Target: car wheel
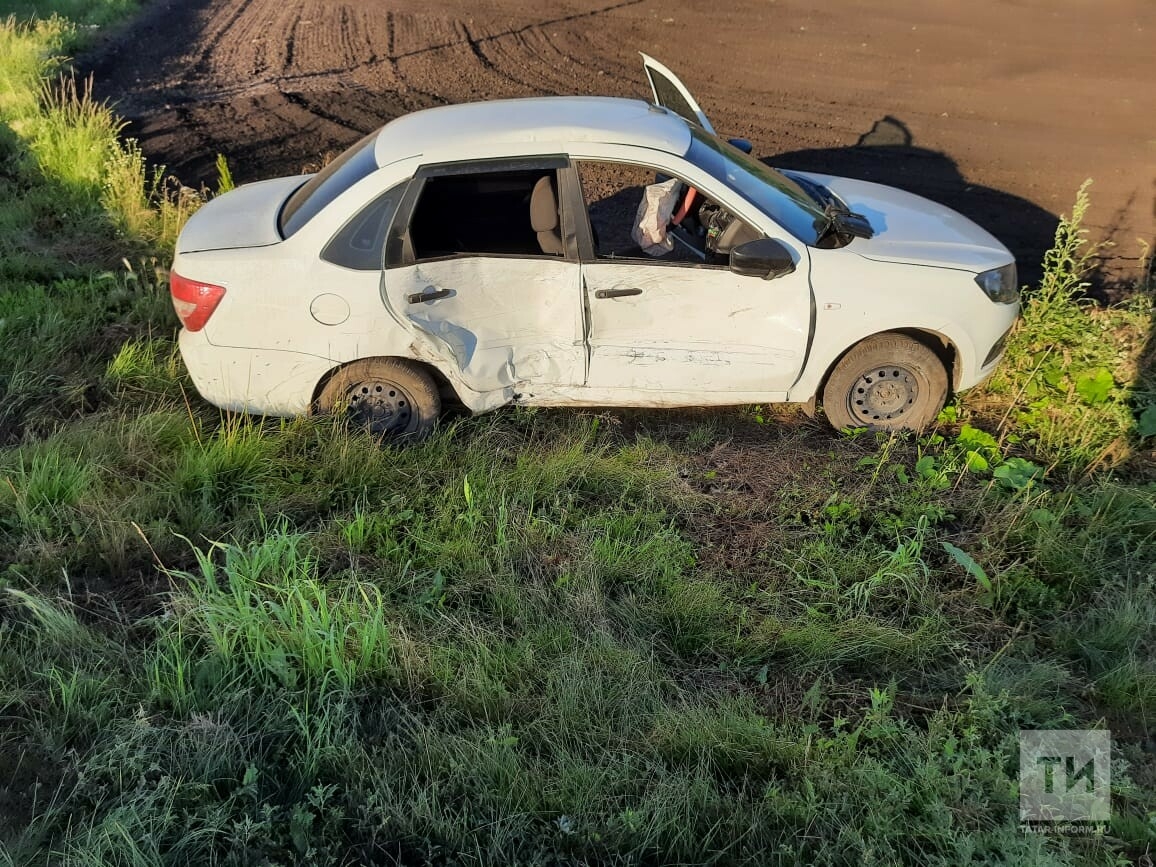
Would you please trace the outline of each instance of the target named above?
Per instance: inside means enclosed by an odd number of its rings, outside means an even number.
[[[838,363],[828,379],[822,394],[824,413],[834,428],[865,427],[876,430],[922,429],[934,420],[945,402],[948,385],[947,373],[940,359],[930,348],[911,338],[897,334],[881,334],[867,339],[853,347]]]
[[[353,425],[363,428],[375,436],[392,439],[418,440],[428,436],[432,431],[440,414],[441,404],[438,388],[428,373],[419,366],[405,360],[380,358],[359,360],[339,369],[325,385],[317,401],[317,410],[323,414],[341,414]]]

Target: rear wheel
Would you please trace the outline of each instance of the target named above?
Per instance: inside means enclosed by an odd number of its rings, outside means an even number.
[[[947,373],[938,356],[924,344],[900,334],[881,334],[864,340],[849,351],[838,363],[829,378],[822,394],[824,412],[834,428],[863,427],[877,430],[922,429],[934,420],[945,402],[948,385]]]
[[[383,438],[417,440],[429,435],[435,426],[441,407],[440,396],[436,384],[426,371],[417,365],[401,359],[378,358],[356,361],[338,370],[325,385],[317,401],[319,413],[343,415],[351,424],[365,429],[372,434]]]

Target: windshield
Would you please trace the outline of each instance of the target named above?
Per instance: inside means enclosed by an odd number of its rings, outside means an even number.
[[[287,201],[280,216],[279,227],[283,238],[289,238],[339,195],[377,168],[373,145],[377,137],[378,130],[361,139],[337,157],[295,191]]]
[[[685,157],[753,204],[805,244],[816,245],[824,221],[823,210],[797,182],[776,170],[745,154],[695,125],[689,125],[693,140]]]

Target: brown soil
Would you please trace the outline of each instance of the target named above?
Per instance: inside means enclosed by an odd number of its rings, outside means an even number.
[[[724,3],[627,0],[562,0],[548,5],[514,0],[155,0],[143,16],[81,65],[96,73],[97,93],[116,100],[148,156],[169,166],[186,184],[212,180],[215,154],[226,154],[238,181],[296,172],[399,114],[436,104],[520,95],[555,94],[648,95],[636,50],[656,55],[679,73],[722,133],[746,137],[774,164],[866,177],[913,190],[962,210],[1010,244],[1030,277],[1081,181],[1094,178],[1091,236],[1114,242],[1107,255],[1111,276],[1128,280],[1140,275],[1145,244],[1156,240],[1156,6],[1147,0],[976,0],[968,4],[901,0],[859,0],[827,5],[791,0],[734,0]]]

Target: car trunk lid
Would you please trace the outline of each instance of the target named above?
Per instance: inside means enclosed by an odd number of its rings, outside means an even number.
[[[244,185],[211,200],[194,214],[186,224],[177,241],[177,253],[187,253],[274,245],[282,240],[277,224],[278,215],[286,198],[306,180],[305,175],[287,178],[281,178]]]

